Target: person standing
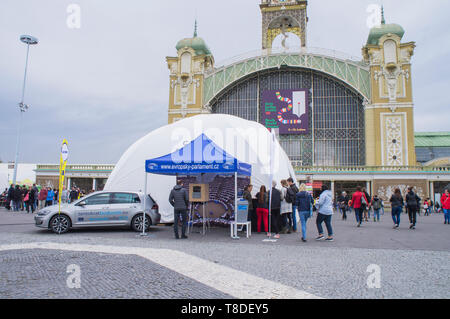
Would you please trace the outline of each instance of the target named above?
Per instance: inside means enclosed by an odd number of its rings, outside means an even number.
[[[374,222],[380,222],[380,211],[384,205],[383,206],[383,201],[377,196],[379,195],[374,195],[374,196],[372,200],[371,205],[373,208],[374,215],[373,218]]]
[[[22,199],[22,193],[21,189],[19,185],[16,185],[13,194],[13,209],[16,213],[17,212],[20,210],[20,207]]]
[[[286,180],[282,180],[281,183],[282,187],[281,192],[281,209],[280,213],[281,215],[283,228],[282,233],[287,234],[291,234],[292,216],[292,206],[293,206],[291,199],[287,197],[288,193],[288,190],[289,186]],[[288,202],[288,200],[291,201],[291,202]]]
[[[444,224],[450,224],[450,197],[449,190],[445,188],[444,193],[441,198],[441,205],[444,215]]]
[[[338,198],[338,207],[341,212],[342,216],[342,220],[347,220],[347,213],[349,205],[348,206],[349,202],[350,199],[347,193],[344,191]]]
[[[182,233],[181,239],[187,239],[186,233],[187,221],[187,212],[189,203],[189,199],[187,191],[183,187],[183,183],[180,179],[176,185],[173,189],[170,194],[169,199],[170,204],[174,207],[174,233],[176,239],[180,239],[178,225],[181,220],[181,226]]]
[[[405,201],[407,206],[409,219],[410,221],[410,229],[414,229],[416,228],[417,218],[417,212],[420,207],[421,198],[414,192],[414,188],[413,187],[409,187],[408,189],[408,193],[406,194]]]
[[[281,217],[280,213],[281,207],[281,193],[276,187],[278,182],[274,181],[272,183],[271,198],[271,209],[270,207],[271,213],[271,229],[270,231],[276,235],[272,236],[276,239],[277,239],[281,238],[279,234],[281,230]]]
[[[357,227],[361,227],[361,226],[363,219],[363,210],[366,205],[367,207],[368,200],[363,192],[362,191],[362,187],[358,186],[355,193],[353,194],[351,202],[352,202],[352,207],[354,208],[356,220],[357,222]]]
[[[297,193],[296,198],[296,205],[298,209],[301,223],[302,231],[302,236],[301,238],[302,242],[307,242],[307,223],[308,219],[312,217],[312,207],[314,203],[314,199],[306,190],[306,184],[301,184],[299,189],[299,193]]]
[[[243,193],[243,199],[247,200],[248,204],[248,221],[250,221],[252,220],[253,210],[253,200],[252,195],[251,193],[253,189],[253,185],[249,185],[245,187]]]
[[[48,189],[46,201],[46,207],[54,205],[53,204],[54,196],[54,192],[51,187],[48,187]]]
[[[268,217],[269,213],[268,206],[268,198],[269,198],[267,193],[266,188],[263,184],[260,188],[260,191],[256,194],[257,200],[257,206],[256,210],[257,216],[257,232],[260,233],[261,231],[261,222],[264,221],[265,232],[266,232],[269,237],[270,235],[268,227]]]
[[[367,223],[370,219],[371,199],[371,197],[366,190],[367,189],[363,187],[362,190],[362,192],[365,196],[366,201],[367,199],[367,204],[363,204],[362,206],[363,206],[364,219]]]
[[[39,209],[43,209],[46,205],[46,201],[48,193],[48,189],[44,187],[42,187],[40,191],[38,196],[39,204]]]
[[[401,192],[399,188],[396,188],[393,195],[392,195],[390,199],[392,212],[392,216],[394,223],[394,229],[398,229],[400,224],[400,219],[404,204],[403,198]]]
[[[12,210],[13,208],[14,189],[15,185],[13,184],[12,183],[9,189],[8,188],[7,201],[7,208],[8,210]]]
[[[294,202],[296,197],[296,195],[299,191],[298,187],[297,187],[292,178],[288,178],[287,180],[289,187],[288,191],[288,195],[292,200],[292,221],[293,225],[292,226],[292,230],[293,232],[297,232],[297,222],[298,224],[296,213],[297,215],[297,207],[296,207]]]
[[[322,187],[322,192],[316,205],[318,213],[316,222],[319,235],[316,239],[317,241],[324,239],[324,234],[322,226],[322,223],[325,222],[328,234],[328,238],[326,238],[326,241],[334,241],[334,236],[332,227],[331,223],[333,212],[333,206],[332,192],[328,190],[328,186],[324,185]]]
[[[37,188],[33,187],[32,186],[29,190],[28,197],[29,195],[29,200],[27,208],[27,213],[29,212],[29,208],[31,208],[31,213],[33,214],[35,210],[36,207],[35,204],[37,196]]]

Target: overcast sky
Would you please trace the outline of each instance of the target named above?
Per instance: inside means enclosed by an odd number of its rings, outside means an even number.
[[[178,40],[192,36],[195,17],[199,23],[199,36],[205,39],[217,62],[261,48],[261,17],[258,5],[261,0],[173,0],[169,1],[125,0],[1,0],[0,8],[0,160],[14,161],[19,115],[17,104],[20,100],[27,47],[18,40],[20,35],[29,34],[38,38],[40,43],[30,49],[30,61],[25,102],[32,107],[24,116],[19,161],[29,163],[58,163],[59,149],[63,137],[69,140],[71,163],[116,163],[124,151],[136,140],[154,129],[167,124],[169,82],[165,56],[176,56],[175,46]],[[309,0],[308,46],[337,50],[360,57],[369,32],[366,22],[369,14],[366,10],[369,4],[384,4],[387,23],[399,23],[406,31],[403,42],[416,41],[417,47],[412,62],[415,105],[415,131],[449,131],[450,49],[449,18],[450,0],[340,0]],[[74,2],[81,7],[81,29],[72,29],[67,26],[67,7]]]

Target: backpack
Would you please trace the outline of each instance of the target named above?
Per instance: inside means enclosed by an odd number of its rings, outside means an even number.
[[[381,201],[379,198],[378,200],[374,200],[373,207],[375,210],[381,209]]]
[[[287,203],[294,203],[295,201],[296,194],[294,194],[294,192],[291,187],[287,188],[286,198],[285,199]]]

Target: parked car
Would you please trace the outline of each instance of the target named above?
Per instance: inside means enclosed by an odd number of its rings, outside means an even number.
[[[119,226],[124,227],[128,226],[133,230],[137,232],[142,232],[143,228],[144,214],[145,210],[145,230],[147,231],[151,225],[155,225],[159,223],[161,218],[158,206],[154,199],[148,194],[145,203],[146,206],[144,210],[144,193],[134,192],[119,192],[103,191],[93,193],[70,204],[61,205],[61,210],[60,214],[58,205],[46,207],[40,210],[35,217],[35,225],[40,228],[50,229],[55,233],[62,234],[67,232],[73,228],[98,227],[115,227]]]

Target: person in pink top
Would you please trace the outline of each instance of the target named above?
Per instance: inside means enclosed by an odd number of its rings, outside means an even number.
[[[362,220],[363,216],[363,212],[369,203],[365,195],[362,191],[362,187],[358,186],[355,193],[353,194],[352,199],[352,207],[354,208],[355,212],[355,216],[358,224],[357,227],[361,227]]]
[[[46,187],[42,187],[40,193],[39,191],[38,200],[39,202],[38,209],[41,209],[45,207],[46,200],[47,198],[48,192]]]
[[[449,190],[447,189],[445,189],[444,193],[441,198],[441,204],[444,214],[445,221],[444,224],[450,224],[450,197]]]

